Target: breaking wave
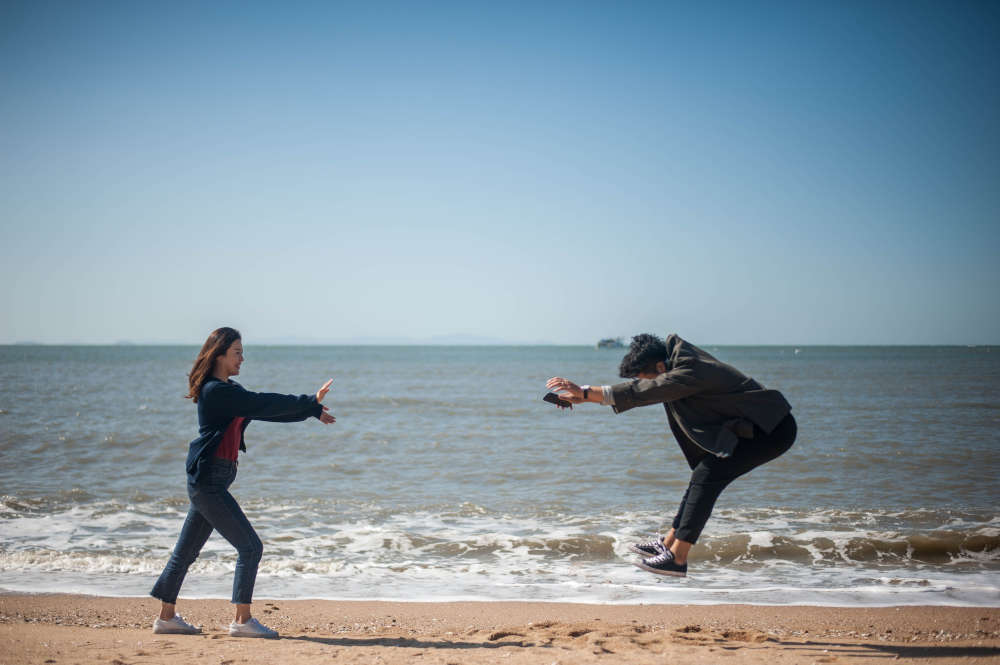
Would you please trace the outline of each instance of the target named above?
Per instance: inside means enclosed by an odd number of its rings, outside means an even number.
[[[1000,568],[1000,519],[988,513],[947,511],[867,512],[766,510],[720,511],[710,525],[711,533],[692,550],[690,578],[668,587],[631,566],[630,543],[662,530],[661,515],[649,513],[578,515],[540,510],[532,514],[498,513],[477,505],[431,506],[406,511],[322,501],[282,504],[250,501],[245,506],[266,546],[260,569],[262,592],[273,597],[321,597],[415,599],[531,599],[600,602],[806,602],[824,604],[998,604],[996,573]],[[93,501],[78,492],[42,499],[0,498],[0,587],[17,590],[80,591],[105,594],[144,594],[162,569],[176,537],[187,505],[135,494],[131,501]],[[190,572],[192,593],[226,596],[236,558],[225,540],[213,536]]]

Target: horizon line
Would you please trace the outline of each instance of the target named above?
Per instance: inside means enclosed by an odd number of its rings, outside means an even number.
[[[331,347],[335,346],[352,347],[362,346],[381,347],[453,347],[457,346],[478,347],[592,347],[598,348],[596,343],[518,342],[495,341],[483,342],[443,342],[421,341],[373,342],[347,341],[308,342],[263,341],[251,343],[251,346],[278,347]],[[718,343],[697,343],[701,347],[782,347],[805,348],[828,347],[948,347],[971,348],[1000,346],[1000,343],[925,342],[917,343],[857,342],[853,343],[787,343],[779,342],[757,343],[734,342]],[[33,346],[62,347],[164,347],[168,346],[187,347],[199,347],[198,342],[159,341],[122,341],[111,342],[44,342],[30,341],[0,342],[0,347],[29,347]],[[603,349],[611,351],[628,348],[628,345]]]

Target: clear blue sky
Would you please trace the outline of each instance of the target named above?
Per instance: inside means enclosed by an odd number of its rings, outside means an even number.
[[[6,2],[0,4],[0,343],[21,341],[102,343],[121,340],[199,343],[217,325],[239,326],[247,340],[382,341],[439,339],[449,335],[515,342],[592,343],[601,336],[675,332],[703,344],[1000,343],[1000,2],[727,2],[695,8],[702,3],[520,2]]]

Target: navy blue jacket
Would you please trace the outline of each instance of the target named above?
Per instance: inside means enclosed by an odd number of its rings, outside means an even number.
[[[198,402],[199,436],[189,444],[189,450],[186,462],[186,469],[190,482],[197,482],[204,467],[204,462],[213,457],[230,423],[237,417],[245,417],[240,436],[240,450],[246,451],[243,433],[251,420],[278,422],[296,422],[321,415],[323,408],[313,395],[287,395],[271,393],[256,393],[248,391],[233,380],[226,382],[210,376],[201,388]]]

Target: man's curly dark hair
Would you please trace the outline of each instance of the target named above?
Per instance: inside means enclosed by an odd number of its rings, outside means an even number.
[[[651,371],[657,362],[666,361],[667,357],[666,345],[663,340],[652,334],[640,334],[633,337],[628,351],[622,360],[619,369],[620,376],[624,378],[633,378],[645,371]]]

